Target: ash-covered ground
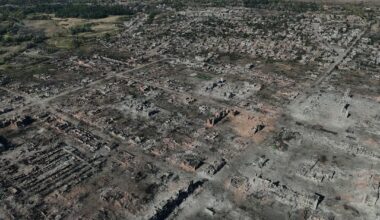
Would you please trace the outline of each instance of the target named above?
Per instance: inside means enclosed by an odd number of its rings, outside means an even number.
[[[17,0],[1,1],[0,85],[0,219],[232,219],[380,219],[380,8],[374,4],[358,4],[305,3],[269,0],[219,1],[139,1],[68,3],[64,1],[30,3],[24,4]]]

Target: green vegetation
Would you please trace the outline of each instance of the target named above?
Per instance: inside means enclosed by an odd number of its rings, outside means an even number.
[[[282,0],[244,0],[244,5],[245,7],[256,8],[265,8],[283,10],[289,11],[300,12],[298,13],[309,11],[315,11],[320,10],[320,5],[314,2],[297,2]]]
[[[210,76],[205,74],[199,73],[196,75],[196,78],[203,80],[210,80],[213,78]]]
[[[216,7],[235,6],[241,6],[240,3],[240,1],[232,0],[194,0],[190,1],[180,0],[162,0],[158,3],[168,5],[176,9],[182,9],[186,7],[187,6],[207,6]]]
[[[27,17],[27,19],[32,20],[50,20],[51,18],[51,16],[44,14],[31,14],[31,15]]]
[[[217,7],[225,7],[226,5],[229,6],[239,6],[239,1],[233,0],[207,0],[209,1],[201,0],[194,0],[191,2],[194,2],[196,4],[204,4],[208,6]]]
[[[0,26],[0,44],[5,45],[18,44],[22,42],[31,41],[34,43],[39,43],[46,39],[46,37],[43,32],[41,32],[33,31],[23,27],[22,25],[15,22],[8,22],[10,23],[2,24]]]
[[[0,7],[0,20],[4,21],[5,20],[13,19],[20,20],[26,17],[26,15],[40,13],[53,14],[57,17],[68,18],[68,17],[77,18],[94,19],[99,18],[103,18],[107,17],[111,15],[133,15],[134,11],[130,7],[122,5],[95,4],[81,4],[83,3],[76,4],[72,3],[66,4],[51,4],[42,3],[25,6],[22,5],[18,6],[6,6]]]
[[[183,9],[187,6],[193,6],[197,7],[202,6],[221,7],[232,6],[242,6],[250,8],[258,8],[273,9],[293,11],[298,12],[314,11],[320,9],[320,5],[316,3],[312,2],[296,2],[284,0],[244,0],[240,1],[232,0],[194,0],[190,1],[178,0],[161,0],[160,3],[168,5],[176,9]]]
[[[156,10],[154,10],[150,12],[148,16],[148,18],[146,22],[148,24],[152,24],[155,18],[160,12]]]
[[[51,51],[57,51],[53,48],[66,49],[72,49],[79,48],[100,36],[104,36],[109,41],[111,37],[108,33],[119,29],[114,25],[130,18],[135,12],[129,6],[103,3],[101,1],[85,0],[73,0],[69,3],[56,0],[0,0],[0,45],[3,49],[0,55],[1,64],[15,57],[26,49],[37,46],[40,43],[45,43],[44,46],[49,47]],[[100,21],[90,22],[83,19],[105,19]],[[113,15],[121,15],[120,19],[111,17]],[[82,35],[81,33],[87,33]]]
[[[186,6],[185,2],[177,0],[162,0],[161,3],[167,5],[168,5],[176,9],[181,9],[185,7]]]
[[[75,35],[75,34],[87,32],[91,32],[92,31],[91,26],[91,24],[87,23],[85,24],[79,25],[71,27],[70,26],[70,30],[71,34]]]
[[[36,44],[44,42],[49,36],[49,43],[59,48],[78,48],[84,41],[75,37],[66,36],[66,30],[61,27],[62,31],[59,33],[52,34],[51,28],[43,25],[37,25],[33,26],[24,24],[24,20],[52,20],[52,13],[55,17],[68,18],[74,18],[93,19],[104,18],[113,15],[124,15],[124,17],[129,17],[135,13],[128,6],[102,4],[98,3],[92,4],[86,4],[86,2],[79,0],[71,1],[77,3],[59,3],[53,0],[49,1],[35,0],[0,0],[3,6],[0,6],[0,46],[6,47],[15,46],[25,43],[26,48],[34,47]],[[102,30],[93,30],[91,24],[74,24],[74,26],[70,26],[68,33],[72,35],[76,35],[80,33],[97,31],[102,32],[107,31],[103,28]],[[18,54],[14,51],[3,52],[0,59],[4,60],[8,60]],[[44,35],[48,32],[48,37]]]
[[[117,19],[121,22],[128,21],[132,18],[131,17],[130,15],[125,15],[118,18],[120,19]]]
[[[107,42],[111,41],[111,34],[109,33],[105,33],[102,37],[102,39],[106,41]]]
[[[94,4],[96,5],[76,4],[68,4],[64,6],[44,5],[36,6],[36,10],[43,10],[41,12],[54,13],[58,17],[71,17],[91,19],[100,18],[104,18],[111,15],[132,15],[133,11],[129,7],[120,5],[102,5]]]
[[[360,17],[365,17],[366,15],[364,8],[362,6],[350,4],[348,4],[343,6],[344,7],[344,11],[347,13],[345,14],[356,15]]]
[[[371,39],[371,43],[375,44],[373,43],[379,43],[380,41],[380,33],[375,33],[373,34],[372,34],[368,37]]]
[[[274,4],[279,2],[279,0],[244,0],[243,2],[245,7],[256,7],[260,5]]]
[[[83,43],[83,41],[79,38],[77,36],[73,36],[71,43],[73,48],[79,48]]]

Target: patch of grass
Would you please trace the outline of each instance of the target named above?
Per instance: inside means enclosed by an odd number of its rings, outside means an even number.
[[[56,38],[52,38],[48,40],[47,41],[48,45],[50,45],[60,49],[70,49],[72,46],[72,42],[70,37],[54,37]]]
[[[91,27],[92,25],[88,23],[84,24],[71,27],[69,29],[72,35],[74,35],[80,33],[88,32],[92,32],[92,28]]]
[[[50,64],[36,63],[37,64],[27,65],[20,64],[12,65],[8,65],[6,64],[2,66],[2,68],[5,72],[6,74],[10,75],[21,82],[31,80],[31,78],[34,75],[44,74],[50,71],[48,70],[56,68]]]
[[[70,49],[77,48],[83,45],[83,43],[86,43],[94,41],[94,39],[105,36],[109,39],[116,33],[121,29],[115,25],[120,24],[119,16],[110,16],[106,18],[98,19],[89,19],[91,20],[76,18],[58,18],[51,15],[51,20],[23,20],[25,27],[35,32],[44,33],[46,34],[47,39],[43,40],[46,42],[47,47],[51,49],[57,48],[51,51],[53,52],[57,49]],[[13,41],[12,36],[9,36],[9,41]]]
[[[51,18],[51,16],[47,14],[32,14],[28,16],[27,15],[27,19],[32,20],[50,20]]]
[[[118,17],[118,21],[121,22],[129,21],[130,20],[132,16],[128,15],[126,15]]]
[[[203,80],[211,80],[212,78],[212,77],[206,74],[205,74],[199,73],[201,74],[197,74],[196,77],[197,78]]]
[[[364,7],[357,5],[350,4],[346,4],[342,7],[344,7],[344,12],[345,10],[346,14],[351,15],[355,15],[363,18],[364,16],[365,18],[366,14],[364,10]]]

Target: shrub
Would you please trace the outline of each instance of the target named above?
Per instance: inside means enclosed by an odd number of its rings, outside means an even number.
[[[91,24],[82,24],[84,25],[79,25],[71,27],[70,27],[69,31],[70,29],[71,34],[75,35],[76,34],[86,32],[90,32],[92,31],[91,26]]]

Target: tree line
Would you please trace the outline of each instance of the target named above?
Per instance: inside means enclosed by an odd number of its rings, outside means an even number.
[[[131,7],[123,5],[103,4],[84,4],[80,3],[56,4],[48,4],[42,3],[40,4],[31,5],[27,6],[23,6],[7,5],[0,7],[0,19],[5,20],[11,18],[22,18],[29,14],[38,13],[42,13],[55,14],[55,16],[65,18],[70,17],[90,19],[104,18],[110,15],[133,15],[135,12]]]

